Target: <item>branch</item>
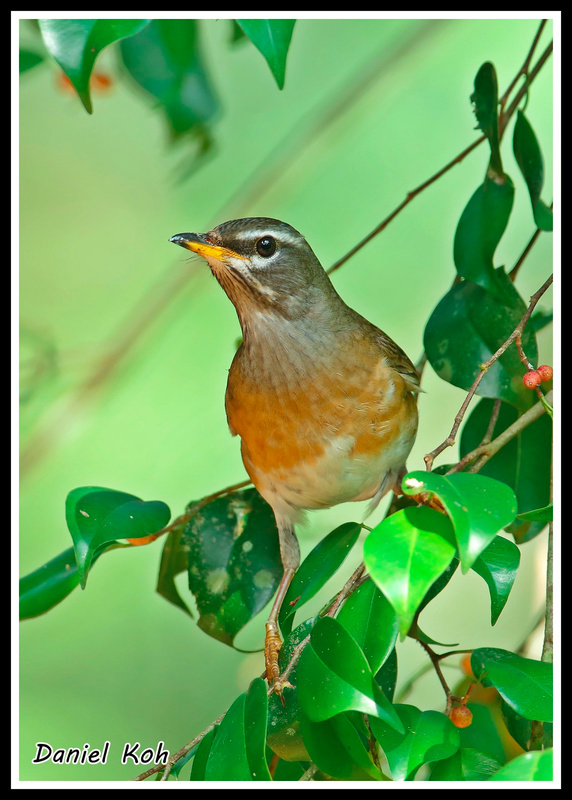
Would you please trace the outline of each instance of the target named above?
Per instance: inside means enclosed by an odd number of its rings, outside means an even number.
[[[530,299],[528,309],[519,323],[509,337],[485,363],[480,366],[480,370],[455,418],[453,426],[447,438],[433,450],[424,457],[427,470],[431,470],[435,459],[441,452],[455,443],[457,433],[469,405],[481,381],[488,370],[508,348],[522,332],[539,300],[553,282],[552,274]]]
[[[453,467],[444,474],[448,475],[461,471],[469,464],[473,461],[478,458],[478,462],[466,471],[471,472],[477,472],[486,462],[524,429],[537,420],[546,410],[545,406],[543,402],[538,402],[522,415],[511,425],[502,432],[498,437],[487,444],[482,444],[466,455]],[[552,391],[546,396],[547,402],[552,401]]]
[[[552,52],[552,42],[546,49],[533,69],[529,74],[528,69],[546,20],[543,19],[524,63],[501,99],[501,112],[499,116],[499,139],[500,141],[510,119],[514,114],[522,98]],[[387,227],[392,220],[417,196],[441,177],[457,164],[461,163],[473,150],[486,140],[486,136],[482,135],[426,181],[408,193],[405,199],[374,229],[348,252],[327,270],[329,275],[338,269],[354,255]],[[525,84],[519,91],[508,109],[504,111],[504,106],[510,94],[518,81],[524,75],[527,79]]]

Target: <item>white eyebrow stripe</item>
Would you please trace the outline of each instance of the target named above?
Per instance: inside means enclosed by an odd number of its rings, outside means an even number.
[[[300,243],[303,237],[294,235],[284,231],[277,233],[264,227],[263,229],[244,231],[239,232],[233,235],[233,238],[240,240],[254,238],[259,238],[265,236],[271,236],[280,242],[280,241],[292,244]]]

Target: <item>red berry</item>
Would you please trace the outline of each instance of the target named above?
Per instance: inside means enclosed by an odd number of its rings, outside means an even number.
[[[450,713],[450,718],[454,725],[459,728],[463,728],[467,727],[471,724],[473,715],[471,711],[464,705],[459,705],[452,709]]]
[[[553,370],[551,366],[547,365],[542,365],[537,368],[537,372],[540,376],[542,382],[546,382],[552,380],[553,374]]]
[[[531,370],[526,373],[523,377],[523,382],[526,387],[532,389],[536,388],[540,384],[542,380],[541,376],[537,370]]]

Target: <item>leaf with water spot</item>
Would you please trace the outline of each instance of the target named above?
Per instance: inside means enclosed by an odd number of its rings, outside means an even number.
[[[275,592],[283,572],[279,549],[278,536],[274,514],[268,503],[253,488],[227,494],[214,500],[199,510],[188,522],[181,536],[181,546],[188,549],[189,587],[195,598],[199,615],[198,626],[209,635],[231,646],[237,634],[268,602]]]

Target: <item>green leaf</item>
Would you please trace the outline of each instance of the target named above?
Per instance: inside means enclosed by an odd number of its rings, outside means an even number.
[[[501,536],[497,536],[493,540],[474,563],[472,569],[485,580],[489,588],[491,603],[491,625],[495,625],[507,601],[517,573],[520,561],[520,550],[515,544]]]
[[[514,759],[503,767],[494,775],[489,779],[495,781],[552,781],[553,777],[553,752],[551,748],[546,750],[526,753]]]
[[[28,71],[41,63],[45,59],[42,55],[36,52],[20,48],[19,53],[19,73],[21,74]]]
[[[189,132],[201,136],[206,136],[205,124],[216,114],[218,103],[211,86],[200,54],[197,21],[192,19],[155,19],[135,37],[121,42],[121,53],[123,62],[131,76],[141,88],[159,102],[166,116],[174,139]]]
[[[405,476],[402,485],[403,491],[408,494],[428,493],[439,498],[453,524],[461,558],[462,571],[466,573],[481,553],[489,544],[500,530],[514,520],[517,507],[516,498],[513,491],[505,484],[484,476],[467,473],[461,473],[443,476],[423,471],[414,471]]]
[[[430,587],[449,565],[455,553],[453,545],[447,540],[452,534],[451,522],[445,516],[434,510],[426,507],[415,507],[401,510],[384,519],[369,535],[364,544],[364,561],[373,580],[393,606],[398,618],[400,635],[404,639],[410,627],[416,612]]]
[[[39,19],[39,25],[46,48],[62,69],[73,85],[86,110],[91,114],[92,108],[89,86],[91,73],[97,57],[102,50],[117,41],[133,35],[147,26],[150,20],[114,19]]]
[[[475,78],[474,85],[474,91],[470,98],[474,105],[474,112],[477,119],[478,126],[488,138],[491,149],[491,169],[497,176],[501,176],[503,172],[500,154],[499,143],[498,114],[498,82],[495,67],[491,62],[485,62],[480,68]]]
[[[179,593],[175,583],[175,576],[188,570],[188,558],[189,550],[188,543],[183,543],[182,539],[183,533],[183,526],[170,531],[165,541],[162,553],[156,590],[159,594],[193,618],[193,614]]]
[[[471,658],[471,668],[476,678],[482,680],[483,685],[493,685],[507,704],[517,713],[528,719],[551,722],[553,717],[553,690],[552,686],[553,674],[552,664],[523,657],[506,650],[494,648],[480,648],[473,651]]]
[[[418,609],[419,614],[448,584],[460,563],[458,558],[454,556],[447,568],[442,574],[431,586],[425,596]]]
[[[280,89],[284,87],[286,60],[296,20],[285,20],[273,19],[269,20],[257,19],[239,19],[236,20],[244,32],[265,58]]]
[[[279,697],[274,693],[268,698],[268,720],[267,743],[274,753],[286,761],[310,761],[309,757],[302,739],[300,724],[302,713],[299,702],[297,689],[298,681],[296,665],[290,674],[289,679],[295,689],[285,688],[284,693],[285,705],[281,704]],[[290,661],[294,650],[310,633],[315,621],[314,617],[296,627],[292,633],[285,639],[279,654],[279,667],[281,674]]]
[[[454,239],[454,260],[458,275],[479,285],[491,293],[499,302],[510,305],[515,302],[514,292],[507,288],[504,271],[495,269],[493,261],[494,254],[507,226],[514,202],[514,187],[510,178],[505,175],[505,183],[499,183],[490,177],[486,178],[483,185],[477,188],[463,211],[458,223]]]
[[[371,670],[374,674],[379,670],[389,656],[393,652],[398,633],[398,625],[395,611],[385,596],[381,593],[372,580],[368,580],[361,585],[346,601],[337,616],[337,620],[351,635],[361,648],[368,661]]]
[[[203,738],[200,743],[193,760],[190,778],[191,781],[205,781],[206,769],[207,763],[218,728],[218,726],[214,726]]]
[[[370,726],[387,759],[393,780],[412,780],[417,769],[423,764],[450,758],[459,748],[459,733],[448,717],[437,711],[423,711],[411,705],[396,704],[394,708],[403,724],[404,733],[399,733],[388,726],[381,720],[370,718]]]
[[[380,780],[384,777],[372,762],[357,731],[345,715],[339,715],[321,722],[312,722],[303,714],[301,725],[303,739],[311,760],[324,774],[336,779],[356,781],[365,780]]]
[[[528,188],[535,222],[538,228],[545,231],[553,231],[553,215],[551,210],[540,198],[544,182],[544,165],[540,146],[532,127],[522,111],[518,110],[513,136],[513,151]]]
[[[394,648],[378,671],[375,676],[375,680],[382,690],[385,696],[392,702],[394,697],[397,680],[398,670],[397,650]]]
[[[517,518],[526,521],[530,521],[539,522],[545,524],[553,520],[553,504],[551,503],[543,508],[536,509],[526,512],[517,515]]]
[[[35,617],[45,613],[68,596],[79,583],[79,578],[73,548],[69,548],[46,564],[19,580],[19,616],[21,620]]]
[[[376,683],[366,658],[359,646],[347,631],[333,618],[325,617],[318,620],[312,631],[310,644],[303,650],[298,666],[297,690],[301,708],[312,722],[320,722],[346,711],[354,710],[381,718],[391,727],[402,730],[402,725],[393,708]]]
[[[532,721],[523,717],[515,712],[504,700],[501,700],[501,712],[508,731],[518,744],[525,750],[529,749],[532,727]],[[553,724],[546,721],[543,725],[542,748],[552,747],[553,741]]]
[[[430,781],[482,781],[490,779],[501,767],[502,763],[488,754],[469,748],[463,747],[454,755],[448,759],[438,762],[431,771]]]
[[[552,422],[546,414],[525,428],[488,461],[480,470],[480,474],[489,476],[510,486],[517,496],[518,512],[522,513],[547,506],[550,501],[550,491]],[[482,400],[475,408],[468,419],[462,431],[460,443],[460,454],[462,458],[479,445],[488,427],[494,405],[491,400]],[[545,523],[520,520],[518,517],[508,528],[519,544],[532,538],[544,529]],[[518,410],[503,402],[500,407],[499,414],[491,437],[495,438],[516,421],[519,415]]]
[[[425,328],[424,345],[428,360],[435,371],[442,379],[467,391],[470,389],[481,368],[509,337],[520,322],[526,310],[526,306],[503,271],[496,270],[496,275],[503,284],[507,296],[512,295],[513,300],[510,305],[501,302],[481,287],[469,281],[462,281],[453,286],[436,306]],[[525,411],[533,402],[532,392],[522,383],[523,367],[516,348],[513,344],[493,364],[479,383],[476,393],[484,397],[503,399]],[[523,349],[534,363],[537,358],[537,348],[534,333],[526,327],[523,336]]]
[[[493,704],[484,705],[477,702],[469,702],[467,706],[473,715],[471,723],[468,727],[459,730],[461,747],[475,750],[485,753],[490,756],[496,761],[503,764],[507,761],[499,732],[497,707]]]
[[[297,571],[292,581],[282,604],[279,619],[280,627],[284,636],[291,632],[296,611],[312,598],[337,571],[359,538],[361,527],[359,523],[350,522],[341,525],[321,540],[305,559]]]
[[[267,695],[265,683],[261,678],[257,678],[251,684],[247,693],[240,695],[228,710],[219,726],[209,751],[204,772],[204,780],[210,781],[271,780],[265,757],[265,744],[267,709]]]
[[[270,506],[253,487],[252,488],[227,494],[214,500],[204,507],[189,520],[182,535],[181,546],[188,549],[189,587],[195,598],[199,615],[198,626],[210,636],[232,646],[236,635],[271,599],[280,581],[283,571],[279,548],[278,534],[274,514]]]
[[[96,552],[121,539],[137,539],[146,537],[157,532],[168,524],[170,517],[169,506],[160,501],[145,502],[136,496],[114,490],[98,487],[80,487],[71,491],[66,498],[66,521],[73,540],[80,584],[84,589],[92,560]]]

